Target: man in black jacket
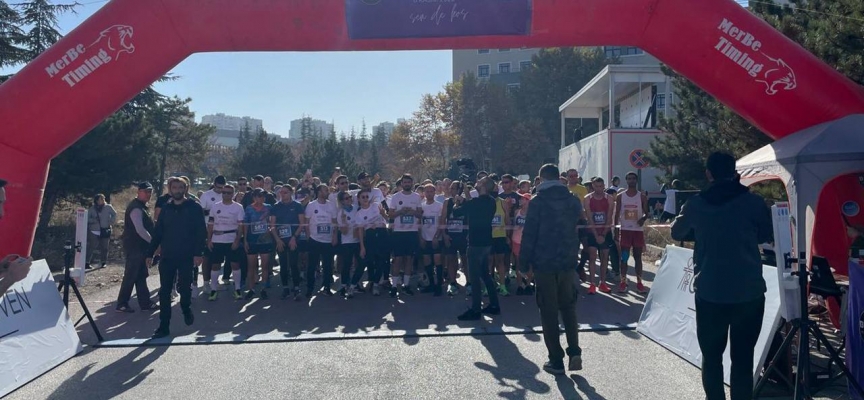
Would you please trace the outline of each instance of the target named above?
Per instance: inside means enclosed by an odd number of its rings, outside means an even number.
[[[469,281],[475,286],[472,291],[472,307],[457,318],[461,320],[480,320],[483,314],[499,315],[500,311],[496,287],[489,272],[489,262],[492,246],[492,222],[496,209],[496,200],[490,195],[496,184],[487,176],[477,182],[478,196],[467,201],[460,195],[455,196],[456,204],[452,213],[456,217],[467,217],[468,223],[468,247],[467,251],[468,261]],[[482,300],[481,283],[485,286],[489,296],[489,305],[481,309]]]
[[[573,196],[566,186],[559,181],[559,170],[555,164],[545,164],[538,173],[543,182],[537,186],[537,195],[530,201],[523,231],[520,258],[520,267],[524,273],[533,268],[536,287],[536,298],[540,311],[544,339],[550,359],[543,367],[545,371],[555,374],[564,374],[563,358],[566,352],[561,348],[558,319],[560,314],[564,324],[567,342],[568,370],[582,370],[581,350],[578,343],[578,327],[575,305],[578,296],[576,266],[578,262],[579,240],[577,229],[578,222],[583,216],[583,208],[580,200]]]
[[[178,280],[178,291],[180,295],[180,303],[186,325],[190,325],[195,321],[191,309],[191,285],[193,277],[193,267],[201,264],[207,237],[203,208],[196,202],[185,197],[187,187],[184,181],[176,177],[168,178],[168,186],[171,199],[164,207],[154,228],[147,256],[147,266],[152,265],[152,254],[161,246],[162,260],[159,264],[160,282],[159,298],[160,310],[160,324],[152,337],[157,338],[168,336],[171,316],[171,289],[176,276]]]
[[[751,399],[753,386],[753,364],[754,350],[760,331],[764,312],[766,284],[763,278],[759,244],[773,241],[773,229],[770,211],[763,198],[749,192],[748,188],[740,184],[735,168],[735,159],[731,155],[717,152],[710,155],[706,164],[706,176],[711,184],[707,189],[687,201],[672,225],[671,236],[678,241],[695,239],[694,258],[694,277],[697,335],[702,355],[702,380],[707,400],[724,399],[722,360],[728,338],[731,348],[731,400]]]

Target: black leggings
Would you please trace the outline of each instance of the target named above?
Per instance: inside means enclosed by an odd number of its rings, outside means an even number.
[[[278,252],[280,272],[280,278],[282,286],[286,288],[288,287],[289,268],[290,268],[290,275],[294,287],[299,287],[300,280],[299,265],[299,253],[297,250],[291,251],[286,242],[283,252]]]
[[[341,265],[341,283],[344,285],[357,285],[361,279],[364,272],[364,264],[360,258],[360,243],[350,243],[348,244],[339,244],[339,258]],[[357,267],[353,275],[351,275],[351,268],[355,260],[357,261]]]
[[[323,268],[322,275],[322,287],[329,290],[333,283],[333,272],[335,248],[331,243],[323,243],[313,240],[308,240],[309,250],[307,270],[306,276],[307,290],[311,291],[315,289],[315,274],[320,262]]]
[[[389,271],[389,251],[387,230],[384,228],[376,228],[374,229],[369,229],[364,232],[364,242],[366,253],[363,261],[369,273],[369,281],[374,284],[378,284],[381,280]]]

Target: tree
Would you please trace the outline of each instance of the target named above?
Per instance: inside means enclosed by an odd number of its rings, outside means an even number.
[[[215,130],[213,126],[194,123],[194,115],[188,106],[191,100],[174,97],[158,104],[145,114],[152,127],[159,144],[160,169],[159,180],[155,186],[156,193],[161,194],[169,161],[173,162],[172,166],[189,174],[193,174],[199,170],[206,156],[210,139]]]
[[[278,180],[292,176],[296,173],[296,165],[291,146],[281,141],[277,137],[268,134],[265,130],[261,129],[250,135],[249,139],[242,148],[238,148],[237,153],[229,168],[234,176],[253,176],[259,174],[274,177]],[[245,130],[248,132],[248,125]]]
[[[28,59],[26,50],[19,45],[24,42],[24,31],[20,28],[21,21],[21,17],[17,10],[9,5],[6,1],[0,1],[0,68],[14,66],[27,61]],[[0,76],[0,84],[8,77]]]
[[[29,59],[34,59],[62,38],[62,34],[58,31],[57,18],[59,14],[70,12],[75,12],[75,8],[78,4],[52,4],[47,0],[30,0],[17,5],[21,11],[21,26],[29,28],[24,35],[20,44],[25,47]]]
[[[661,121],[661,127],[670,134],[665,137],[659,138],[652,143],[649,157],[654,164],[667,168],[665,180],[678,179],[688,186],[699,187],[704,185],[704,159],[714,150],[726,150],[739,158],[770,142],[769,138],[731,110],[687,80],[668,71],[674,77],[676,102],[672,106],[675,114],[667,120]],[[864,84],[864,41],[862,37],[864,26],[859,19],[844,16],[864,16],[864,1],[791,0],[789,5],[780,6],[767,2],[751,3],[751,11],[819,57],[824,61],[860,84]]]
[[[374,142],[370,144],[370,153],[369,160],[367,164],[367,171],[371,174],[380,173],[382,168],[381,167],[380,161],[378,153],[378,147]]]
[[[357,154],[355,157],[359,159],[364,159],[366,154],[369,149],[369,137],[367,131],[367,127],[364,118],[362,122],[358,140],[357,145]]]

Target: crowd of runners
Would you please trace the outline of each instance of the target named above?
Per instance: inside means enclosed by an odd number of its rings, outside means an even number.
[[[155,256],[156,262],[170,240],[168,226],[159,228],[170,202],[172,214],[185,210],[174,207],[173,199],[199,205],[203,221],[199,235],[173,241],[195,241],[204,234],[206,245],[190,280],[178,275],[174,282],[161,281],[183,294],[187,285],[192,296],[203,296],[215,302],[223,295],[239,300],[269,299],[268,289],[279,287],[281,299],[337,295],[349,299],[361,293],[394,297],[412,296],[417,292],[440,296],[470,295],[474,289],[467,270],[468,216],[459,207],[468,199],[477,198],[481,183],[488,183],[495,201],[489,269],[498,296],[535,294],[532,271],[520,272],[518,264],[522,234],[530,200],[539,182],[480,172],[468,179],[417,180],[407,173],[391,184],[367,173],[360,173],[353,182],[337,170],[326,182],[308,172],[302,177],[280,182],[260,175],[229,182],[222,176],[215,177],[208,191],[190,194],[188,178],[169,178],[169,192],[157,199],[152,219],[142,225],[152,187],[148,184],[139,185],[139,196],[127,210],[124,243],[139,241],[142,245],[130,253],[136,265]],[[576,233],[582,246],[578,270],[580,279],[588,284],[588,293],[611,292],[615,285],[620,293],[628,292],[627,260],[632,253],[635,263],[636,290],[643,293],[641,252],[645,245],[643,225],[650,215],[645,194],[637,190],[637,174],[627,173],[624,188],[619,188],[616,176],[608,187],[599,176],[583,182],[576,170],[568,170],[559,177],[573,195],[582,200],[584,214]],[[117,306],[119,312],[133,312],[128,304],[133,284],[139,284],[139,296],[147,279],[126,277]],[[148,298],[139,300],[142,309],[156,309]]]

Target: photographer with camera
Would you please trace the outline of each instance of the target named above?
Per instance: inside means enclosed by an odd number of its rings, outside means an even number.
[[[112,226],[115,224],[117,215],[116,211],[111,204],[106,203],[106,197],[102,194],[98,194],[94,197],[93,206],[88,209],[88,238],[87,255],[85,268],[90,270],[94,253],[98,245],[101,261],[101,266],[106,267],[108,256],[108,247],[112,234]]]

